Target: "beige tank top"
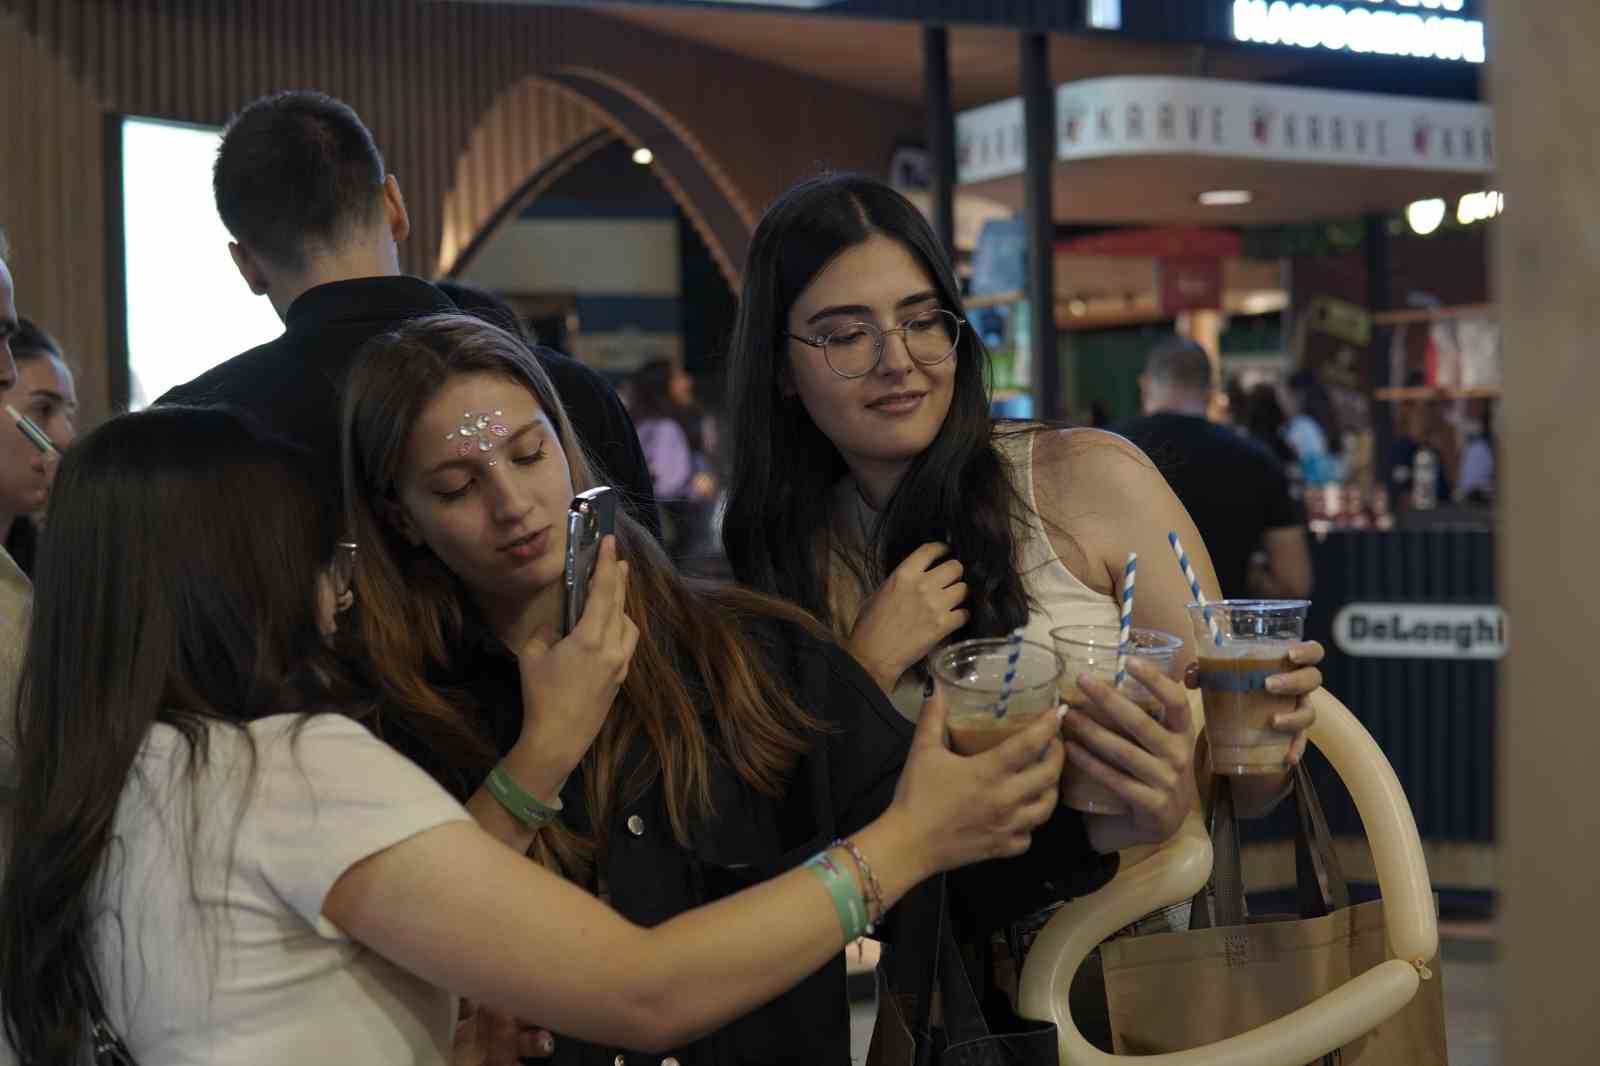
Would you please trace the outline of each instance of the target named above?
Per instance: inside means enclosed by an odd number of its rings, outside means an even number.
[[[1006,433],[994,438],[1026,505],[1025,513],[1014,520],[1013,528],[1018,547],[1020,573],[1032,606],[1023,633],[1024,639],[1053,648],[1050,630],[1065,625],[1118,625],[1119,617],[1116,602],[1110,595],[1094,591],[1069,570],[1054,549],[1038,512],[1033,477],[1033,447],[1037,433]],[[857,493],[853,480],[846,476],[835,489],[834,507],[836,539],[848,550],[859,553],[879,518]],[[835,619],[854,619],[862,602],[858,582],[848,562],[836,553],[830,564],[830,605]],[[903,679],[892,695],[892,703],[906,717],[915,721],[925,693],[922,682],[909,678]]]

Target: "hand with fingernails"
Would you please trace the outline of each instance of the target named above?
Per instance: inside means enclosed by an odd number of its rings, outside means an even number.
[[[1124,802],[1126,814],[1086,816],[1091,842],[1102,854],[1135,845],[1161,843],[1175,832],[1198,799],[1192,768],[1193,752],[1189,700],[1183,685],[1140,659],[1127,660],[1128,674],[1149,692],[1137,702],[1129,694],[1088,673],[1075,679],[1086,703],[1068,712],[1064,720],[1067,759],[1072,772],[1100,783]]]
[[[902,675],[968,622],[970,612],[964,607],[968,592],[962,563],[950,556],[951,549],[943,543],[929,543],[912,552],[863,604],[846,646],[886,692],[892,692]]]
[[[522,734],[505,759],[513,777],[543,802],[552,803],[561,784],[586,754],[605,721],[628,672],[640,632],[625,610],[630,565],[619,559],[616,538],[608,535],[602,542],[583,615],[571,633],[562,639],[552,626],[543,626],[516,650],[522,685],[524,716]]]

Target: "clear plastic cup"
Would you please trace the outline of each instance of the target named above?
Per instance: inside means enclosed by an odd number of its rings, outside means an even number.
[[[1265,687],[1266,678],[1293,668],[1287,659],[1291,647],[1302,640],[1309,600],[1227,600],[1188,606],[1194,628],[1210,758],[1214,773],[1235,776],[1283,772],[1293,737],[1270,727],[1273,716],[1295,708],[1295,697],[1272,694]]]
[[[970,755],[989,750],[1035,722],[1041,714],[1054,713],[1061,662],[1054,650],[1026,640],[1016,645],[1017,659],[1008,693],[1005,681],[1014,644],[1008,639],[980,639],[965,641],[936,650],[929,658],[929,668],[946,701],[951,747],[959,753]]]
[[[1056,651],[1064,663],[1058,691],[1061,700],[1074,709],[1081,709],[1088,703],[1077,684],[1077,677],[1086,674],[1110,684],[1115,681],[1121,628],[1114,626],[1076,625],[1060,627],[1051,631]],[[1103,784],[1080,773],[1069,763],[1065,775],[1062,802],[1072,809],[1091,813],[1110,814],[1127,813],[1127,805]],[[1136,627],[1131,632],[1129,658],[1142,660],[1169,677],[1176,678],[1184,642],[1182,638],[1159,630]],[[1150,698],[1149,690],[1129,674],[1118,690],[1136,701]]]

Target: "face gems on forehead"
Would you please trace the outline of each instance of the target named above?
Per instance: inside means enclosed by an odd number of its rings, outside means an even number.
[[[475,449],[480,452],[491,452],[497,444],[491,437],[506,437],[510,432],[509,428],[497,420],[504,414],[500,409],[492,412],[463,412],[461,423],[456,430],[446,435],[445,439],[449,441],[461,438],[457,448],[458,456],[464,458]],[[494,466],[498,460],[490,460],[489,465]]]

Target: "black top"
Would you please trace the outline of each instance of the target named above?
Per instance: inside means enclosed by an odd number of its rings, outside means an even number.
[[[454,303],[432,284],[412,276],[356,278],[317,286],[298,297],[287,310],[285,332],[277,338],[233,358],[162,396],[157,404],[225,405],[247,412],[272,431],[329,459],[329,486],[337,485],[342,384],[361,348],[368,341],[410,319],[436,313],[459,311]],[[549,349],[534,347],[533,351],[550,377],[577,434],[621,492],[633,516],[659,538],[660,528],[650,477],[631,420],[613,390],[597,372]]]
[[[1304,510],[1291,491],[1289,478],[1282,464],[1261,444],[1197,415],[1162,413],[1126,421],[1113,428],[1141,448],[1159,468],[1197,526],[1212,559],[1224,597],[1249,596],[1246,579],[1250,557],[1262,544],[1264,531],[1305,525]]]
[[[627,919],[648,927],[787,871],[870,822],[888,808],[914,732],[852,656],[790,623],[762,618],[747,625],[747,631],[799,704],[821,719],[827,728],[793,772],[786,796],[775,801],[748,788],[724,760],[713,758],[710,777],[716,817],[695,828],[690,848],[682,848],[670,833],[659,778],[638,802],[613,811],[608,850],[599,865],[613,907]],[[983,942],[984,933],[1051,903],[1095,890],[1111,878],[1118,860],[1092,851],[1082,815],[1064,807],[1036,833],[1025,856],[973,866],[949,876],[954,928],[963,939]],[[850,1066],[850,1031],[845,960],[842,952],[788,993],[688,1047],[669,1053],[685,1066]],[[516,662],[504,649],[485,646],[457,661],[456,680],[476,701],[503,751],[514,742],[521,728],[521,700]],[[570,1066],[656,1065],[669,1055],[639,1055],[556,1035],[555,1063]],[[591,825],[580,773],[562,792],[563,822],[582,833]],[[894,913],[875,936],[895,940]],[[690,691],[703,691],[691,665],[684,665]],[[629,757],[633,766],[645,754],[642,740]],[[715,722],[708,722],[708,736],[717,737]],[[456,781],[458,794],[471,783]],[[403,738],[385,738],[403,748]]]

